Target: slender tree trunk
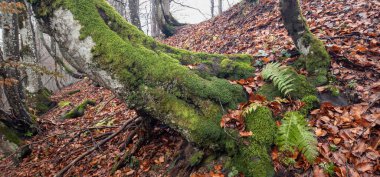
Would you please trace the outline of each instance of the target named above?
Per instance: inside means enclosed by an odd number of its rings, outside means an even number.
[[[215,16],[214,12],[215,6],[215,1],[214,0],[210,0],[211,6],[210,7],[211,13],[211,17],[214,17]]]
[[[302,61],[303,65],[309,73],[309,78],[310,82],[316,85],[321,85],[327,83],[327,77],[328,69],[330,65],[330,57],[328,53],[325,48],[324,44],[319,39],[315,37],[309,29],[306,21],[301,12],[300,6],[298,0],[280,0],[280,6],[281,12],[284,24],[295,45],[299,51],[303,56],[299,59]]]
[[[20,73],[17,67],[8,67],[3,69],[3,80],[12,79],[16,81],[16,82],[12,84],[4,85],[4,92],[11,107],[11,113],[15,118],[11,120],[8,120],[11,125],[7,125],[22,133],[31,132],[33,133],[37,131],[33,121],[27,111],[25,104],[25,97],[20,77]],[[1,58],[2,62],[14,62],[16,63],[20,61],[19,32],[19,25],[18,14],[3,13],[2,19],[3,19],[2,27],[3,31],[3,57]],[[15,2],[11,0],[7,0],[8,3]]]
[[[222,0],[218,0],[218,13],[219,15],[222,14],[223,10],[223,1]]]
[[[273,141],[275,124],[270,112],[267,108],[260,109],[247,119],[253,121],[248,127],[256,136],[247,139],[250,145],[238,144],[234,139],[240,138],[235,134],[226,132],[231,130],[220,128],[220,121],[225,109],[235,109],[239,102],[247,101],[247,95],[241,86],[232,84],[226,80],[214,76],[224,77],[224,73],[246,71],[253,72],[251,65],[252,58],[248,56],[229,56],[193,53],[163,45],[144,35],[141,31],[131,27],[128,23],[116,19],[121,19],[104,1],[92,0],[66,0],[64,4],[65,8],[53,7],[49,3],[55,3],[48,1],[42,5],[52,9],[51,14],[42,17],[40,21],[43,26],[52,28],[48,30],[66,54],[70,56],[67,62],[79,64],[74,66],[80,68],[93,80],[110,89],[120,98],[126,101],[129,107],[136,109],[141,116],[158,119],[179,132],[189,141],[195,143],[201,147],[220,152],[227,152],[232,157],[234,166],[245,172],[246,176],[273,176],[273,169],[268,151]],[[203,65],[198,69],[194,69],[181,65],[190,63]],[[39,10],[41,4],[34,2],[35,11]]]
[[[160,31],[158,27],[157,21],[156,18],[158,17],[156,17],[158,13],[158,7],[157,7],[158,5],[156,0],[152,0],[150,1],[151,3],[151,33],[152,37],[159,37],[160,33]]]
[[[130,17],[131,19],[131,23],[137,27],[141,30],[142,30],[141,25],[139,13],[139,0],[129,0],[128,6],[129,6]]]

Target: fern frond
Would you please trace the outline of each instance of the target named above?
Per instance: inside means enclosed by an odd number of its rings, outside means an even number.
[[[292,84],[295,79],[293,78],[294,76],[288,72],[290,68],[286,67],[282,67],[280,63],[270,63],[266,65],[267,66],[263,69],[262,74],[263,78],[267,80],[272,80],[274,85],[285,95],[287,95],[294,91],[294,84]]]
[[[276,139],[276,143],[281,151],[289,151],[293,152],[295,150],[292,148],[298,148],[304,155],[309,162],[312,163],[318,155],[317,146],[317,141],[314,135],[310,130],[305,119],[300,113],[296,112],[289,112],[285,114],[285,115],[281,125],[278,130],[278,135]]]

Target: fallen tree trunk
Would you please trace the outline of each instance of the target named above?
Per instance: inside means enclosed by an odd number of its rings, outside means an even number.
[[[59,1],[33,1],[32,4],[40,22],[56,41],[62,51],[66,53],[68,62],[77,69],[83,71],[93,80],[113,91],[118,97],[126,101],[129,107],[136,109],[142,117],[149,117],[157,119],[163,122],[179,132],[189,141],[202,147],[217,151],[227,152],[232,159],[232,165],[245,172],[246,176],[273,176],[273,169],[268,150],[273,141],[275,123],[272,119],[271,112],[267,109],[255,111],[251,118],[255,123],[248,127],[257,137],[247,139],[250,145],[244,145],[238,141],[238,135],[220,127],[220,120],[225,110],[235,108],[239,103],[247,101],[247,95],[241,86],[232,84],[226,80],[217,77],[237,78],[250,76],[253,70],[251,66],[252,58],[247,56],[230,56],[196,53],[173,48],[159,43],[146,36],[134,26],[128,23],[103,0],[67,0]],[[196,65],[194,70],[184,65]]]

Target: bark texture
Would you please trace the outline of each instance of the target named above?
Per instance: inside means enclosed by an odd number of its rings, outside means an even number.
[[[137,27],[141,30],[142,28],[141,29],[141,24],[139,14],[139,0],[129,0],[128,6],[129,6],[130,17],[131,19],[131,23]]]
[[[302,55],[301,59],[303,63],[303,65],[310,74],[309,81],[316,85],[321,85],[327,83],[327,77],[328,69],[330,65],[330,57],[328,53],[325,48],[324,44],[317,38],[313,35],[309,29],[306,21],[301,12],[300,6],[298,0],[280,0],[280,6],[281,12],[285,27],[287,30],[297,48]]]
[[[25,97],[20,76],[20,73],[17,67],[5,67],[3,65],[0,72],[3,80],[15,80],[10,84],[4,84],[4,92],[8,102],[11,107],[10,111],[13,118],[6,120],[7,125],[13,128],[22,133],[32,132],[31,133],[36,132],[36,128],[33,121],[30,116],[26,108],[25,103]],[[16,63],[20,61],[19,31],[19,21],[18,14],[12,13],[4,13],[2,17],[3,21],[2,25],[3,33],[3,54],[0,58],[0,63]],[[15,2],[11,0],[7,0],[8,3]]]
[[[176,31],[176,29],[180,26],[185,25],[183,24],[178,22],[172,15],[170,11],[170,0],[152,0],[152,8],[154,8],[152,11],[152,15],[153,19],[157,25],[157,27],[162,33],[166,37],[172,36]]]
[[[159,43],[144,34],[134,26],[128,23],[107,4],[102,0],[66,0],[57,2],[45,1],[33,2],[35,12],[45,8],[49,10],[47,14],[40,14],[40,24],[51,28],[53,38],[57,41],[63,53],[68,55],[67,59],[70,64],[86,73],[93,80],[110,89],[120,98],[126,101],[129,106],[136,109],[144,117],[150,117],[160,120],[179,132],[189,141],[195,143],[199,146],[216,151],[227,152],[232,159],[232,166],[237,166],[249,176],[273,176],[273,170],[268,153],[268,149],[273,142],[275,124],[269,111],[265,109],[265,113],[255,112],[252,118],[252,132],[258,136],[248,140],[251,145],[244,145],[234,140],[238,138],[236,134],[230,133],[220,127],[220,120],[224,110],[236,107],[238,103],[246,101],[246,94],[241,86],[231,84],[226,80],[217,77],[245,77],[253,71],[251,66],[252,58],[244,55],[226,56],[191,52],[170,47]],[[193,70],[183,64],[196,64],[197,67]],[[237,158],[242,157],[255,160],[243,162]],[[244,74],[235,76],[236,71]]]

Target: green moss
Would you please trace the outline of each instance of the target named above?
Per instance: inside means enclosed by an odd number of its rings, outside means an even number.
[[[18,136],[13,130],[9,128],[1,122],[0,123],[0,134],[4,135],[8,141],[9,141],[17,145],[20,145],[22,141],[21,140]]]
[[[77,89],[79,90],[74,90],[67,93],[69,95],[73,95],[80,92],[82,90]]]
[[[189,162],[191,166],[195,166],[199,164],[200,164],[203,158],[204,154],[202,151],[199,151],[195,153],[189,158]]]
[[[319,100],[317,96],[313,95],[308,95],[304,97],[303,97],[301,101],[305,103],[305,105],[300,109],[300,113],[304,115],[306,115],[312,110],[318,107],[319,103]]]
[[[292,84],[294,84],[294,91],[292,91],[289,95],[293,98],[300,99],[307,95],[314,95],[316,94],[316,90],[314,86],[309,82],[307,78],[303,75],[298,74],[294,69],[291,69],[287,70],[286,74],[291,74],[293,79],[294,77],[294,81],[292,81]]]
[[[30,107],[36,111],[35,114],[40,115],[45,113],[51,109],[55,106],[56,106],[56,102],[51,101],[50,97],[52,94],[52,92],[45,88],[43,88],[36,93],[34,94],[28,94],[28,100],[27,102]]]
[[[303,43],[310,47],[307,55],[302,57],[305,57],[305,63],[306,69],[309,73],[311,77],[307,80],[310,82],[314,84],[312,85],[321,85],[327,83],[327,77],[328,71],[330,64],[330,57],[322,41],[317,38],[309,31],[305,32],[302,38]]]
[[[249,137],[250,144],[246,146],[247,145],[242,145],[239,147],[239,151],[232,159],[232,166],[236,168],[239,171],[243,172],[245,176],[258,176],[262,177],[269,176],[273,176],[274,172],[269,153],[270,146],[274,143],[274,137],[276,130],[275,122],[273,120],[271,111],[266,107],[259,107],[255,110],[246,117],[246,126],[248,130],[253,132],[253,136]]]
[[[280,98],[282,97],[282,93],[272,84],[274,83],[267,83],[265,84],[258,89],[257,94],[258,94],[262,95],[266,97],[266,99],[271,101],[275,99],[276,97],[280,97]]]
[[[88,104],[93,106],[97,103],[94,101],[90,100],[86,100],[81,103],[81,104],[76,107],[72,109],[68,112],[63,115],[62,116],[63,119],[75,118],[83,116],[86,108]]]

